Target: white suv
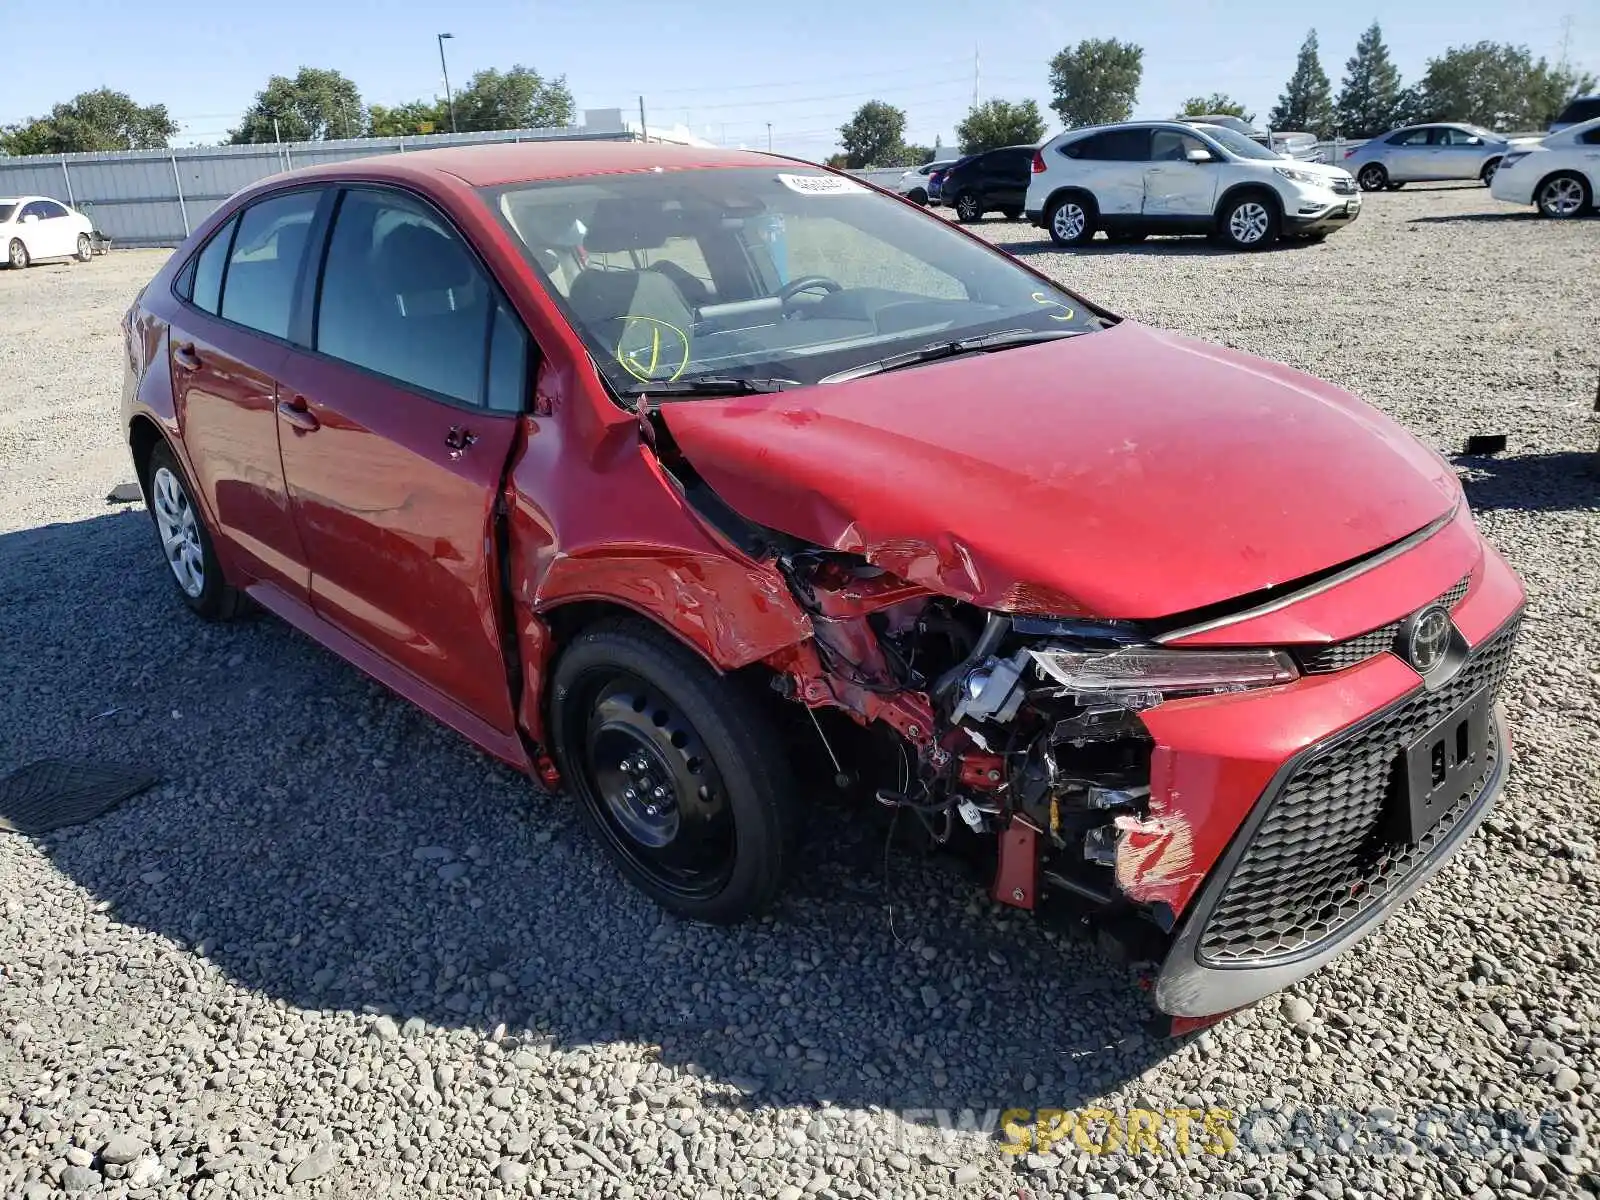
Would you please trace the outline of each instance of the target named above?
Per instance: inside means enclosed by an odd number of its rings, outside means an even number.
[[[1356,218],[1362,203],[1354,178],[1346,170],[1318,163],[1289,160],[1229,128],[1162,121],[1127,123],[1073,130],[1053,138],[1035,154],[1026,207],[1028,219],[1046,228],[1058,245],[1082,245],[1101,229],[1114,241],[1138,241],[1151,234],[1212,234],[1240,249],[1259,251],[1285,234],[1319,239]]]

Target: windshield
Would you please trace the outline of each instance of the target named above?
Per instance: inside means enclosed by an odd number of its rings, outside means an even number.
[[[1237,157],[1278,161],[1282,156],[1248,137],[1228,128],[1217,126],[1205,127],[1206,134]]]
[[[0,202],[0,225],[9,222],[15,212],[17,207],[16,203],[4,202]]]
[[[740,379],[809,384],[897,353],[996,332],[1086,332],[1103,328],[1100,318],[1082,302],[922,212],[844,177],[798,167],[764,166],[621,174],[511,185],[485,191],[485,197],[516,237],[615,391],[638,393],[642,385]]]

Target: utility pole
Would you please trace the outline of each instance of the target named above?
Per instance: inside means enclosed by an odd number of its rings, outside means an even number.
[[[974,68],[973,87],[972,106],[975,110],[980,105],[980,60],[979,45],[975,41],[974,58]]]
[[[453,101],[453,95],[449,82],[445,51],[443,44],[444,40],[453,38],[453,33],[445,32],[437,35],[444,84],[447,96],[447,103],[450,119],[452,133],[457,132],[456,117]]]
[[[1570,67],[1570,44],[1573,22],[1572,14],[1567,14],[1562,19],[1562,35],[1560,47],[1559,69],[1563,72],[1567,72]]]
[[[648,143],[648,138],[644,97],[640,95],[639,100],[640,130],[641,142]]]
[[[772,123],[770,122],[766,122],[767,139],[767,149],[768,153],[772,153]]]

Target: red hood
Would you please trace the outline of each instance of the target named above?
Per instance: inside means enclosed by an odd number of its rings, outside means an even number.
[[[1282,366],[1126,322],[1110,330],[1066,341],[979,355],[850,382],[768,395],[668,404],[661,413],[688,460],[728,504],[749,519],[817,544],[855,553],[902,577],[985,608],[1140,619],[1184,612],[1316,573],[1406,536],[1447,511],[1460,494],[1452,471],[1404,430],[1345,392]]]

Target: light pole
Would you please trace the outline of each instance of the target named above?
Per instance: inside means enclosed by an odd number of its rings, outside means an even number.
[[[772,150],[772,122],[766,122],[767,140],[767,149],[770,154]]]
[[[442,69],[447,97],[447,102],[450,118],[452,134],[457,132],[453,97],[450,86],[444,48],[443,44],[444,40],[453,38],[453,34],[446,32],[437,35]]]

